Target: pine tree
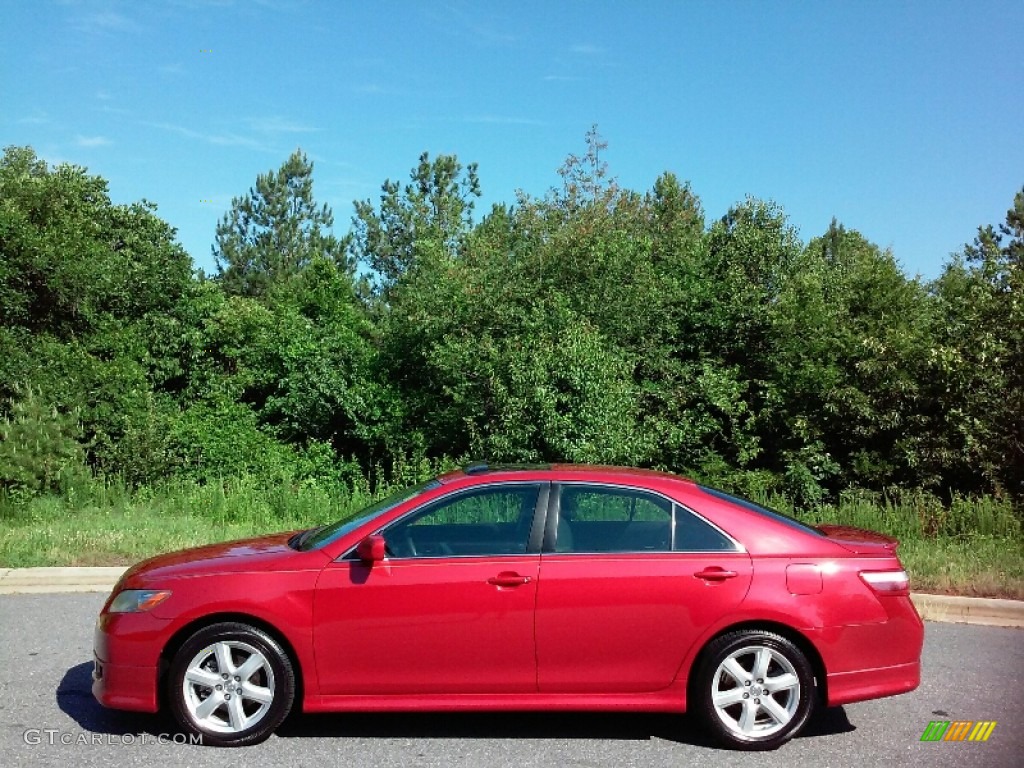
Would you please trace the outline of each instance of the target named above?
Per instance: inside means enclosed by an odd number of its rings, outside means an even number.
[[[314,200],[312,188],[313,163],[298,148],[278,170],[259,175],[255,185],[244,198],[233,198],[231,210],[218,223],[213,253],[218,267],[218,278],[227,293],[256,297],[265,296],[275,284],[286,282],[299,273],[316,258],[326,258],[347,271],[351,270],[345,255],[344,243],[330,234],[334,215],[326,204],[318,208]]]

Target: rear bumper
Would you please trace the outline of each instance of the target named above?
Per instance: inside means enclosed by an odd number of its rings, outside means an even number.
[[[886,667],[828,674],[827,678],[828,706],[834,706],[905,693],[915,690],[920,685],[920,661]]]
[[[827,700],[830,706],[884,697],[914,691],[920,684],[924,626],[908,595],[879,598],[878,602],[885,611],[887,621],[848,626],[827,632],[833,640],[825,657]]]

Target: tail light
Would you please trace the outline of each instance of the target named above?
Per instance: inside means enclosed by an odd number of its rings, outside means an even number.
[[[859,576],[873,591],[881,595],[900,595],[909,593],[909,579],[905,570],[868,571],[860,571]]]

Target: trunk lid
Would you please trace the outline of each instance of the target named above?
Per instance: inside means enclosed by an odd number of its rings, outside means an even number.
[[[849,526],[831,525],[816,525],[815,527],[833,542],[856,554],[895,554],[899,544],[898,540],[890,536],[873,531]]]

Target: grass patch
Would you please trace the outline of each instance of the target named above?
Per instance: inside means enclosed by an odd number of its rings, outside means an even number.
[[[119,482],[93,482],[73,486],[60,496],[42,496],[22,500],[0,497],[0,567],[127,565],[158,553],[209,543],[308,527],[349,517],[394,487],[380,488],[374,493],[364,486],[280,483],[268,486],[247,478],[202,484],[186,480],[132,491]],[[1024,599],[1024,539],[1018,514],[1009,503],[993,499],[957,499],[946,508],[927,495],[913,493],[897,500],[866,494],[850,494],[836,504],[805,511],[794,510],[785,498],[773,497],[761,501],[813,523],[835,523],[872,529],[893,535],[901,541],[899,553],[916,591]]]
[[[327,488],[310,483],[299,486],[280,485],[268,488],[243,480],[208,484],[180,483],[132,492],[116,483],[60,496],[38,497],[22,503],[0,500],[0,567],[126,565],[159,553],[198,545],[308,527],[348,517],[374,499],[367,492],[340,487]]]
[[[922,592],[983,597],[996,597],[1024,600],[1024,548],[1021,541],[987,537],[978,537],[970,540],[957,540],[941,539],[908,541],[900,545],[899,555],[911,579],[911,589]]]

